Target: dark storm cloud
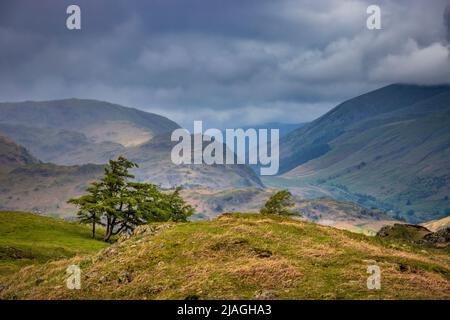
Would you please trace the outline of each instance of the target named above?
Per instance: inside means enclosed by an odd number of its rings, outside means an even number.
[[[447,41],[450,42],[450,5],[449,3],[446,7],[444,14],[444,25],[446,28]]]
[[[450,82],[449,48],[444,39],[448,37],[449,17],[448,1],[381,1],[383,30],[369,31],[365,26],[367,2],[334,0],[325,1],[263,0],[231,1],[216,0],[90,1],[85,0],[57,1],[7,0],[0,3],[0,100],[52,99],[70,97],[93,98],[115,102],[163,114],[183,124],[199,118],[219,127],[233,121],[236,125],[272,121],[307,121],[315,118],[344,99],[392,82],[432,83]],[[82,14],[82,31],[68,31],[65,27],[66,7],[75,3],[81,6]]]

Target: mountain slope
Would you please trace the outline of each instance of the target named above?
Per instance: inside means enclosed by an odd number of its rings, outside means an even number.
[[[131,238],[124,237],[121,241],[93,255],[80,256],[23,269],[14,276],[1,279],[3,288],[0,292],[0,299],[194,299],[428,299],[450,299],[450,258],[446,251],[430,248],[425,253],[423,248],[412,244],[403,244],[365,236],[282,217],[271,217],[247,214],[226,214],[212,221],[157,224],[139,227]],[[65,285],[67,276],[66,267],[72,264],[81,266],[81,290],[68,290]],[[379,266],[382,274],[380,291],[367,289],[368,268],[371,264]]]
[[[450,228],[450,216],[447,216],[447,217],[437,220],[428,221],[428,222],[421,224],[425,227],[434,232],[435,232],[442,229],[449,228]]]
[[[302,127],[306,125],[306,123],[290,123],[270,122],[266,122],[268,123],[258,124],[260,125],[247,126],[243,127],[244,131],[251,128],[256,130],[265,129],[271,130],[272,129],[278,129],[279,131],[279,136],[280,138],[285,136],[291,132]],[[268,141],[270,141],[270,134],[268,138]],[[230,127],[234,127],[231,124]]]
[[[450,90],[450,86],[424,86],[402,85],[390,85],[349,100],[339,105],[321,117],[290,133],[286,138],[281,141],[280,150],[282,161],[280,172],[286,172],[296,167],[329,151],[330,146],[327,144],[347,131],[354,125],[360,124],[369,119],[414,105],[414,104],[443,94],[447,94]],[[442,100],[445,106],[445,99]],[[448,102],[446,109],[448,109]]]
[[[150,141],[153,136],[172,131],[180,126],[176,123],[162,116],[97,100],[68,99],[36,102],[30,101],[14,103],[0,103],[0,131],[28,149],[41,160],[58,164],[68,165],[90,163],[105,163],[111,155],[122,151],[124,147],[133,146]]]
[[[76,211],[75,207],[66,203],[69,198],[81,196],[85,191],[89,183],[101,177],[103,173],[103,166],[90,164],[79,166],[59,166],[52,164],[33,164],[31,165],[19,166],[8,172],[0,175],[0,210],[21,211],[29,211],[50,216],[73,217]]]
[[[24,165],[38,163],[39,161],[32,156],[26,149],[18,145],[8,138],[4,136],[0,135],[0,170],[4,171],[8,168],[17,167],[15,166]]]
[[[247,165],[225,165],[209,166],[205,165],[179,166],[173,164],[170,157],[171,149],[176,144],[170,141],[171,132],[180,127],[176,123],[162,116],[105,102],[93,100],[69,99],[51,101],[11,103],[0,103],[0,133],[7,135],[16,142],[24,146],[40,160],[61,165],[82,165],[87,163],[104,164],[120,155],[124,155],[139,164],[139,169],[134,171],[138,180],[157,183],[169,188],[179,185],[186,187],[225,188],[257,186],[261,188],[262,184],[258,177]]]
[[[27,150],[5,137],[0,135],[0,210],[28,211],[54,216],[73,217],[76,211],[74,206],[66,203],[67,199],[83,195],[89,183],[101,177],[103,173],[103,165],[88,164],[84,165],[64,166],[40,162],[30,155]],[[139,168],[132,171],[139,181],[148,181],[159,184],[166,189],[175,186],[182,186],[186,188],[198,187],[209,188],[219,190],[238,187],[264,187],[258,177],[248,166],[240,165],[218,165],[214,166],[202,165],[175,165],[171,162],[170,153],[173,143],[168,135],[161,135],[153,138],[150,142],[143,145],[125,149],[123,153],[131,160],[139,163]]]
[[[32,264],[44,263],[50,260],[55,260],[73,256],[80,254],[95,252],[107,246],[107,244],[102,241],[91,239],[91,232],[89,227],[73,222],[68,222],[61,219],[48,218],[25,212],[0,212],[0,259],[0,275],[11,274],[18,271],[21,267]],[[99,237],[102,231],[100,228]]]
[[[74,214],[75,210],[74,206],[66,204],[68,198],[82,195],[90,182],[100,177],[103,173],[103,166],[90,164],[86,165],[72,166],[62,166],[46,163],[42,163],[29,154],[27,150],[0,134],[0,210],[29,211],[50,215],[61,216],[70,216]]]
[[[317,185],[334,194],[337,198],[356,201],[367,206],[376,206],[393,212],[412,222],[418,222],[443,217],[450,208],[448,197],[450,193],[450,125],[450,86],[433,86],[429,87],[400,85],[392,85],[345,102],[317,120],[290,134],[281,143],[281,162],[284,170],[291,169],[282,176],[289,179]]]
[[[171,153],[172,147],[177,143],[170,140],[170,135],[166,134],[157,136],[147,143],[142,145],[127,149],[124,153],[126,157],[139,164],[139,168],[133,171],[136,175],[137,179],[141,181],[149,181],[160,184],[165,188],[170,188],[176,186],[182,186],[186,188],[208,188],[218,190],[231,188],[254,187],[264,187],[258,176],[246,165],[208,165],[204,164],[180,165],[174,164],[171,159]],[[208,144],[203,143],[203,148]],[[193,152],[190,158],[193,159]]]

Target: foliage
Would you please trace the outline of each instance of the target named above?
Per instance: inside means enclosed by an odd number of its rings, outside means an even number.
[[[92,236],[95,237],[95,224],[105,225],[106,229],[104,240],[108,241],[112,236],[121,232],[130,232],[137,226],[151,222],[174,221],[187,221],[188,217],[194,213],[194,209],[183,200],[180,195],[181,188],[177,188],[171,193],[165,193],[160,190],[159,186],[151,183],[130,182],[127,180],[135,177],[128,170],[137,167],[136,163],[131,162],[124,157],[120,157],[116,160],[110,160],[109,165],[105,168],[104,175],[100,180],[93,182],[87,190],[88,194],[67,201],[79,207],[78,215],[80,222],[92,224]]]
[[[263,214],[289,215],[295,215],[296,213],[289,210],[288,208],[293,207],[295,204],[292,198],[292,194],[287,190],[281,190],[272,195],[269,199],[265,204],[264,208],[261,208],[260,213]]]

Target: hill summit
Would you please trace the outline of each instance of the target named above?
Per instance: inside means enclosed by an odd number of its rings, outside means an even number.
[[[116,243],[94,254],[80,256],[25,268],[13,276],[1,279],[0,299],[228,299],[423,299],[450,299],[450,259],[448,253],[440,249],[422,247],[412,244],[394,242],[300,221],[286,217],[236,213],[225,214],[214,220],[185,223],[172,223],[152,224],[136,228],[132,237],[123,237]],[[69,290],[66,286],[66,270],[71,264],[81,267],[81,290]],[[381,270],[381,290],[371,290],[367,288],[368,268],[376,264]]]

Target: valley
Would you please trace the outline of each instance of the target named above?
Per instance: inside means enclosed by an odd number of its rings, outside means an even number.
[[[273,186],[287,186],[295,188],[319,188],[319,194],[330,194],[337,199],[356,202],[366,207],[375,207],[385,210],[393,217],[417,223],[440,218],[450,215],[450,164],[448,160],[450,156],[450,86],[431,86],[391,85],[344,102],[318,119],[288,134],[281,142],[280,151],[282,176],[267,183]]]
[[[68,218],[72,218],[75,210],[65,202],[67,198],[80,195],[88,184],[102,172],[102,165],[122,154],[140,166],[132,171],[138,181],[156,183],[167,189],[182,185],[187,198],[199,208],[196,218],[210,218],[227,211],[255,211],[273,190],[288,188],[295,196],[297,202],[323,201],[328,206],[330,199],[344,203],[351,202],[368,211],[380,209],[388,215],[355,219],[350,211],[347,219],[340,213],[328,211],[322,213],[322,219],[308,213],[305,218],[353,230],[372,233],[382,226],[380,221],[404,221],[420,223],[445,217],[450,213],[449,161],[450,149],[449,112],[450,90],[448,86],[391,85],[347,101],[311,123],[294,125],[268,124],[271,128],[280,127],[282,131],[280,147],[280,175],[258,177],[259,166],[190,164],[178,165],[171,162],[170,152],[177,143],[170,140],[171,131],[181,126],[162,116],[96,100],[73,99],[37,102],[0,103],[0,136],[16,144],[17,152],[7,151],[5,143],[1,147],[14,158],[27,151],[26,162],[14,164],[5,158],[0,169],[0,207],[4,210],[23,210]]]
[[[0,299],[295,299],[450,299],[448,239],[449,151],[449,86],[423,87],[393,85],[346,102],[311,123],[285,126],[280,143],[282,173],[277,176],[258,176],[259,166],[238,165],[173,164],[170,153],[176,142],[170,140],[171,131],[181,127],[165,117],[99,101],[78,99],[0,104]],[[90,238],[90,228],[76,222],[76,206],[66,203],[69,198],[83,196],[88,185],[102,176],[108,160],[123,156],[139,165],[131,171],[138,183],[157,183],[166,194],[181,185],[181,197],[196,211],[187,222],[154,222],[136,227],[133,233],[114,236],[108,243],[99,240],[104,232],[100,224],[96,239]],[[259,213],[269,198],[283,188],[292,193],[292,217]],[[69,291],[64,284],[67,265],[81,265],[83,290]],[[382,290],[371,291],[366,287],[367,267],[375,263],[383,272]]]

